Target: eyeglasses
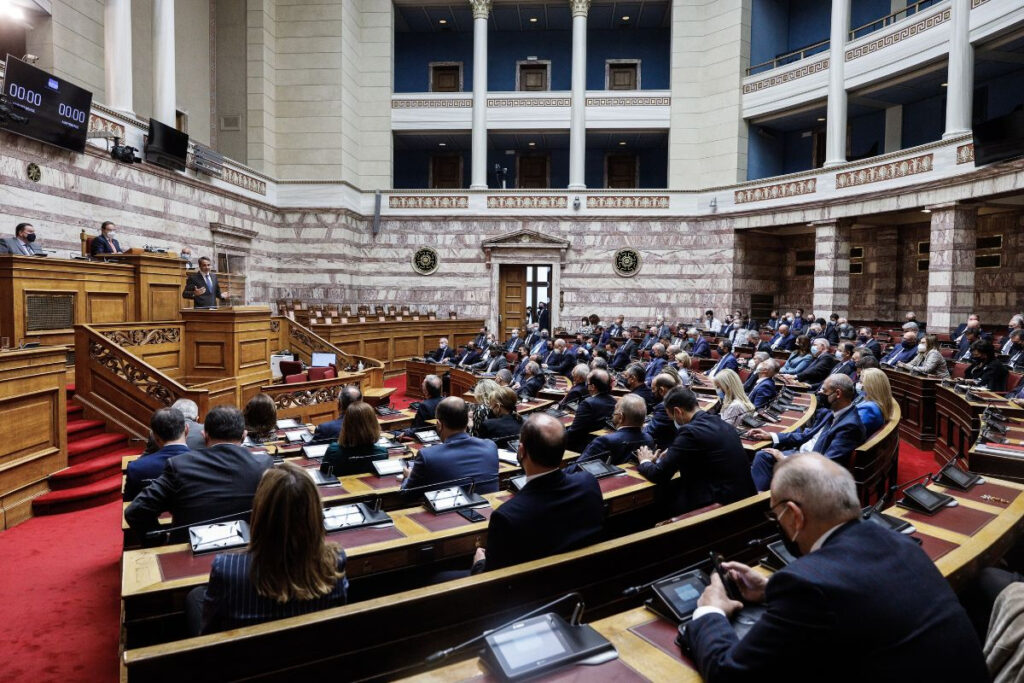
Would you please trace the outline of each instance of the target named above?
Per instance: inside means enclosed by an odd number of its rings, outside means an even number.
[[[773,511],[777,508],[791,502],[800,507],[800,503],[791,499],[786,499],[776,504],[764,513],[767,519],[772,522],[778,523],[782,516],[788,508],[786,508],[778,515]]]

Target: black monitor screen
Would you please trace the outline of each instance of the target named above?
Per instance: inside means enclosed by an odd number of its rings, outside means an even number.
[[[189,136],[184,133],[151,118],[149,124],[149,129],[144,152],[146,161],[169,169],[185,171]]]
[[[0,128],[21,135],[77,152],[83,152],[86,142],[92,93],[24,62],[8,54],[6,62],[3,92],[11,115],[0,117]]]

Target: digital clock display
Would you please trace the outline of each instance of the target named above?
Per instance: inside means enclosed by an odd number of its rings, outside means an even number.
[[[89,114],[91,107],[92,93],[11,56],[7,55],[3,91],[11,115],[0,121],[0,128],[21,135],[77,152],[83,152],[87,137]]]

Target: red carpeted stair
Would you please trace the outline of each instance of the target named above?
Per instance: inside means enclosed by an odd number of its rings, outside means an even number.
[[[51,491],[33,500],[33,515],[49,515],[83,509],[120,499],[121,491],[121,461],[123,456],[137,454],[141,450],[139,446],[130,446],[126,435],[107,431],[106,421],[82,418],[83,407],[73,401],[74,385],[68,385],[69,396],[67,405],[68,467],[51,475],[48,480]]]

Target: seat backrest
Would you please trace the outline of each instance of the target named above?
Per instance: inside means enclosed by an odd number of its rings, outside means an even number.
[[[966,374],[966,371],[970,364],[963,362],[956,362],[953,366],[951,372],[952,378],[965,378]]]
[[[337,377],[336,371],[333,367],[329,367],[325,369],[323,379],[333,379]]]
[[[851,461],[850,470],[854,477],[859,498],[862,506],[870,505],[886,494],[891,486],[896,483],[899,446],[899,424],[901,412],[898,404],[894,404],[894,413],[886,423],[862,445],[855,450]]]
[[[295,383],[299,383],[307,381],[307,375],[304,373],[296,373],[298,374],[286,375],[285,378],[285,383],[288,384]]]
[[[1009,372],[1008,374],[1006,387],[1007,391],[1012,391],[1019,387],[1024,374],[1016,372]]]
[[[280,365],[280,372],[285,376],[296,374],[302,372],[302,363],[298,361],[281,360]]]
[[[310,367],[307,373],[310,381],[316,381],[326,379],[326,375],[329,370],[330,372],[330,367]]]

